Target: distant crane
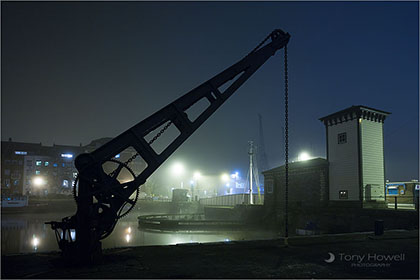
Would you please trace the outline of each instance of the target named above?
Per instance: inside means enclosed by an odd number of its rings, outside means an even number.
[[[262,118],[261,114],[258,113],[259,123],[259,146],[258,153],[257,153],[259,165],[261,169],[261,171],[265,171],[269,169],[269,167],[267,155],[265,149],[265,142],[263,128],[262,122]]]

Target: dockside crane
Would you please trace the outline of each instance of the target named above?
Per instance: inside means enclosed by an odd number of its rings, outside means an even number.
[[[153,172],[220,107],[225,101],[273,55],[282,48],[286,48],[290,38],[289,34],[277,28],[272,32],[253,50],[241,60],[158,111],[92,152],[81,154],[75,158],[75,166],[79,172],[73,190],[77,208],[75,215],[63,218],[61,222],[53,221],[49,223],[55,232],[59,247],[63,255],[82,262],[94,262],[97,257],[101,255],[101,240],[110,235],[117,223],[118,219],[127,214],[135,205],[140,187]],[[172,125],[178,130],[179,135],[160,152],[155,150],[153,143]],[[208,106],[195,119],[188,115],[187,110],[204,99],[208,101]],[[139,174],[135,174],[129,164],[138,157],[142,157],[147,167]],[[136,153],[125,162],[117,160],[115,156],[129,147],[135,148]],[[109,163],[114,165],[113,171],[105,170],[104,166]],[[130,174],[131,180],[121,179],[121,173]],[[226,84],[231,84],[225,89]]]

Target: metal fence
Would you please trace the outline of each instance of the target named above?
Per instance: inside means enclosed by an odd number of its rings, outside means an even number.
[[[233,194],[231,195],[227,195],[208,198],[200,198],[200,204],[204,205],[221,206],[232,206],[240,204],[249,204],[249,194]],[[258,194],[253,194],[253,200],[254,204],[260,204],[260,205],[264,204],[264,196],[265,195],[261,194],[261,202],[258,196]]]
[[[418,196],[410,195],[388,195],[386,196],[373,196],[372,195],[371,200],[366,200],[365,202],[369,203],[370,201],[375,202],[385,202],[386,205],[388,209],[409,209],[413,210],[414,209],[418,209],[419,205],[419,198]]]

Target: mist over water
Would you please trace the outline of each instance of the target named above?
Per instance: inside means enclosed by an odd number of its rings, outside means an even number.
[[[139,228],[137,217],[140,215],[146,215],[154,213],[134,211],[119,221],[111,235],[102,241],[102,249],[111,248],[137,246],[160,245],[173,245],[183,243],[227,242],[241,240],[264,239],[276,238],[275,233],[255,231],[233,231],[225,232],[221,231],[201,232],[169,232],[149,231],[146,229]],[[64,217],[73,215],[73,212],[62,212],[60,213],[50,213],[40,214],[36,213],[14,214],[2,214],[1,225],[1,239],[2,255],[40,252],[59,251],[54,231],[49,226],[43,223],[53,220],[58,221]]]

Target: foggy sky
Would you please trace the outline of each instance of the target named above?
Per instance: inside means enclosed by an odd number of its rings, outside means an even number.
[[[386,179],[395,180],[418,179],[418,107],[419,103],[418,2],[260,2],[168,2],[77,2],[55,3],[2,2],[2,76],[1,93],[2,141],[10,137],[15,141],[51,144],[84,145],[97,138],[114,137],[234,63],[243,57],[274,29],[280,28],[292,35],[289,44],[290,154],[293,161],[301,150],[309,151],[314,156],[326,157],[325,126],[317,119],[353,105],[364,105],[393,113],[384,122]],[[249,140],[258,141],[258,113],[262,113],[265,136],[265,145],[270,167],[281,165],[284,160],[281,128],[284,124],[283,51],[280,51],[256,72],[164,165],[168,165],[177,160],[184,161],[188,168],[200,169],[204,174],[238,170],[244,175],[248,162],[247,148]]]

